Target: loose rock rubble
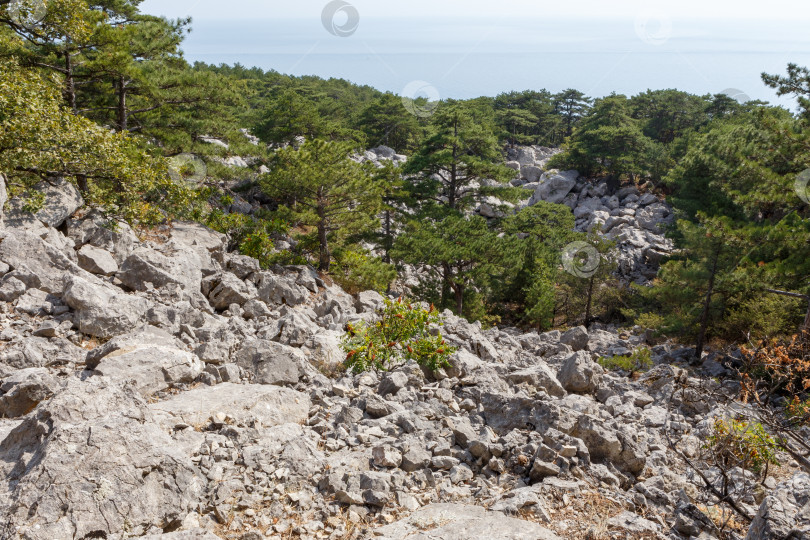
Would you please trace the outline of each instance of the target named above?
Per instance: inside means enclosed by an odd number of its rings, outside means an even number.
[[[561,150],[534,146],[509,148],[507,165],[517,171],[511,185],[531,191],[529,198],[517,207],[531,206],[541,201],[567,205],[571,208],[576,219],[577,230],[584,232],[596,232],[616,243],[617,249],[618,274],[626,280],[644,284],[656,277],[660,261],[673,251],[672,241],[664,237],[664,229],[675,220],[671,207],[659,197],[649,192],[643,193],[633,186],[626,187],[612,186],[608,180],[596,182],[580,176],[577,171],[558,171],[547,167],[549,159]],[[476,212],[485,217],[495,217],[515,206],[493,198],[479,206]]]
[[[225,237],[192,223],[176,223],[142,240],[125,224],[110,225],[99,214],[82,207],[70,183],[56,182],[46,190],[45,208],[33,216],[7,215],[0,237],[0,454],[0,537],[37,540],[107,538],[312,538],[451,539],[716,538],[718,528],[695,501],[700,484],[668,446],[668,434],[677,434],[683,453],[697,447],[717,409],[712,401],[671,400],[673,385],[700,380],[677,365],[683,351],[668,344],[651,347],[656,367],[639,377],[603,370],[597,358],[626,352],[645,344],[646,335],[621,334],[609,327],[527,334],[511,328],[486,329],[445,312],[443,334],[457,349],[448,368],[431,373],[410,362],[387,373],[346,374],[339,370],[343,325],[358,319],[372,320],[383,299],[373,291],[350,296],[307,267],[260,268],[256,261],[227,251]],[[810,477],[788,469],[781,479],[770,478],[760,487],[762,498],[742,501],[755,517],[747,538],[781,538],[792,531],[810,532]],[[535,175],[527,161],[523,176]]]

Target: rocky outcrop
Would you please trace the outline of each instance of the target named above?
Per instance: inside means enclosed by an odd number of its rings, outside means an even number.
[[[507,148],[507,165],[516,171],[510,185],[527,190],[526,200],[517,206],[488,196],[475,211],[485,218],[501,217],[527,206],[532,206],[542,201],[570,206],[575,218],[577,231],[595,232],[616,243],[617,274],[627,281],[645,284],[654,278],[663,259],[673,252],[673,243],[663,235],[674,219],[672,209],[658,196],[634,186],[615,188],[606,180],[595,181],[581,177],[577,171],[560,171],[547,168],[548,160],[561,150],[534,146]]]
[[[49,194],[42,215],[0,232],[0,423],[0,537],[34,539],[79,538],[483,538],[577,539],[601,536],[683,539],[716,531],[695,496],[702,484],[669,449],[668,436],[679,436],[685,452],[698,453],[716,404],[698,392],[672,401],[673,389],[698,380],[675,364],[686,355],[669,343],[651,349],[655,367],[638,378],[602,369],[598,358],[628,353],[646,343],[646,335],[596,325],[540,334],[511,328],[486,328],[445,312],[442,334],[456,348],[448,367],[432,373],[409,361],[387,373],[350,374],[341,370],[343,329],[348,321],[375,321],[384,297],[369,291],[351,297],[307,266],[261,268],[254,259],[227,252],[225,237],[190,222],[160,228],[145,242],[124,225],[110,226],[97,212],[73,212],[69,187],[65,195]],[[755,518],[748,539],[807,531],[807,475],[796,474],[789,482],[757,485],[759,496],[741,501]],[[516,154],[512,168],[539,182],[554,175],[542,169],[543,150]],[[655,221],[662,209],[645,194],[620,190],[598,204],[633,199]],[[563,197],[601,211],[594,200],[602,188],[578,183]],[[384,148],[357,159],[403,161]],[[612,221],[613,228],[632,223]]]

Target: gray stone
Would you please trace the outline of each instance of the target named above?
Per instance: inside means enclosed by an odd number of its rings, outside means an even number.
[[[268,272],[262,272],[258,288],[259,298],[269,305],[284,305],[295,306],[306,302],[309,298],[309,292],[304,288],[296,283],[297,276],[281,276]]]
[[[224,272],[206,279],[203,285],[204,290],[207,284],[210,290],[207,295],[213,307],[218,310],[228,309],[231,304],[236,304],[241,306],[256,295],[255,287],[243,281],[233,274],[229,272]]]
[[[688,537],[696,537],[706,531],[715,537],[719,532],[716,526],[709,517],[704,514],[697,506],[691,503],[682,503],[676,509],[675,514],[676,518],[673,527],[674,530]],[[758,536],[754,538],[766,539],[773,537],[765,536]]]
[[[412,446],[403,453],[401,467],[405,472],[413,472],[419,470],[424,469],[430,465],[432,456],[426,449]]]
[[[4,379],[0,388],[0,418],[14,418],[24,416],[34,409],[38,404],[54,395],[60,386],[56,378],[50,375],[46,368],[28,368],[17,371],[12,375]]]
[[[86,353],[85,362],[89,370],[95,368],[101,360],[106,356],[117,351],[127,352],[143,346],[161,346],[179,349],[183,347],[183,343],[163,330],[149,325],[144,325],[132,329],[127,333],[118,335],[101,345],[91,350]]]
[[[507,375],[506,379],[514,384],[526,383],[538,389],[543,389],[550,395],[554,397],[565,397],[566,391],[549,367],[543,363],[538,363],[537,365],[521,370],[513,372]]]
[[[56,307],[62,304],[59,298],[39,289],[28,289],[23,295],[18,298],[15,304],[15,311],[19,313],[23,313],[34,316],[41,316],[54,314]]]
[[[488,540],[561,540],[556,534],[538,524],[506,516],[500,512],[490,511],[480,506],[445,503],[427,505],[406,518],[378,529],[374,533],[386,540],[431,540],[435,539],[450,540],[468,540],[474,538],[481,538],[484,531]]]
[[[622,529],[629,532],[636,533],[641,533],[650,532],[654,533],[660,531],[660,525],[628,511],[625,511],[620,514],[609,519],[608,524],[610,527]]]
[[[566,358],[558,374],[558,379],[565,390],[577,393],[591,393],[598,389],[604,372],[603,368],[591,360],[590,354],[584,351],[578,351]]]
[[[40,283],[38,288],[53,294],[62,294],[66,283],[71,276],[92,276],[75,264],[60,250],[33,234],[23,231],[16,231],[12,233],[7,233],[0,243],[0,260],[8,264],[11,268],[16,269],[26,267],[36,276]]]
[[[576,185],[576,180],[579,176],[578,171],[566,171],[564,172],[551,172],[543,174],[540,180],[540,184],[536,189],[529,202],[529,206],[537,204],[540,200],[560,204]]]
[[[81,220],[67,219],[67,226],[68,236],[79,246],[89,244],[107,251],[111,253],[119,265],[133,252],[139,241],[136,235],[129,225],[124,222],[111,221],[97,212],[91,212],[87,217]]]
[[[76,276],[68,276],[62,296],[65,303],[76,311],[74,319],[74,324],[81,332],[105,339],[130,330],[142,321],[147,311],[150,307],[150,302],[143,298],[126,294],[113,287],[95,283],[89,280]]]
[[[556,464],[552,462],[543,461],[537,458],[534,462],[530,471],[530,477],[534,480],[540,480],[549,476],[558,476],[560,473],[560,467]]]
[[[272,312],[264,302],[257,298],[251,298],[243,305],[244,315],[248,319],[253,319],[270,316]]]
[[[177,284],[186,289],[199,291],[202,278],[201,268],[197,265],[192,257],[184,256],[189,254],[177,253],[170,257],[154,250],[143,248],[137,248],[122,264],[117,276],[130,290],[143,291],[149,288],[148,284],[157,288],[172,284]]]
[[[357,294],[355,302],[355,307],[358,313],[374,313],[384,305],[384,297],[375,291],[364,291]]]
[[[252,275],[262,271],[259,262],[254,258],[238,254],[232,253],[226,255],[226,268],[240,279],[246,279]]]
[[[76,187],[68,181],[62,178],[49,181],[42,181],[34,186],[32,190],[45,194],[44,204],[38,211],[33,213],[23,210],[25,202],[24,198],[16,197],[9,202],[5,215],[5,222],[7,227],[27,228],[32,220],[36,220],[47,226],[56,228],[63,224],[65,220],[84,204],[83,198]]]
[[[118,382],[134,382],[135,386],[142,395],[149,396],[174,384],[181,383],[190,383],[203,372],[204,365],[196,356],[189,352],[170,347],[154,345],[145,345],[132,348],[122,348],[103,357],[93,370],[94,375],[103,377]]]
[[[545,506],[544,499],[538,496],[538,492],[532,487],[525,487],[516,489],[507,493],[490,507],[490,510],[495,511],[502,512],[507,515],[528,514],[532,515],[547,523],[551,522],[551,517]],[[556,477],[546,477],[550,479]]]
[[[790,479],[780,484],[770,493],[763,500],[750,526],[745,540],[754,540],[772,538],[788,538],[792,532],[794,538],[801,539],[810,538],[810,475],[803,473],[797,473]]]
[[[406,386],[408,382],[408,378],[405,373],[397,371],[397,372],[388,373],[384,375],[378,387],[377,391],[380,396],[385,396],[389,394],[396,394],[398,391]]]
[[[377,446],[372,449],[372,457],[374,464],[380,467],[396,468],[400,466],[403,458],[401,453],[395,448],[385,445]]]
[[[233,361],[252,375],[254,382],[261,384],[283,385],[297,383],[302,372],[302,368],[307,361],[303,353],[299,350],[283,344],[266,340],[253,339],[244,343],[242,347],[233,355]]]
[[[578,326],[563,333],[560,337],[559,341],[564,344],[568,345],[575,351],[580,351],[586,349],[589,339],[589,335],[587,329],[583,326]]]
[[[290,423],[306,423],[310,406],[310,400],[308,395],[290,389],[264,385],[238,384],[226,382],[213,386],[196,388],[182,393],[167,400],[149,405],[160,422],[168,428],[173,428],[176,424],[181,423],[192,426],[205,426],[213,419],[218,422],[227,422],[237,426],[269,427]]]
[[[543,173],[543,169],[532,164],[527,164],[522,166],[521,167],[521,174],[524,179],[528,182],[539,182]]]
[[[215,231],[196,222],[190,222],[176,221],[172,223],[171,241],[180,246],[193,247],[201,247],[211,252],[222,250],[224,247],[227,239],[226,235]]]
[[[34,540],[72,538],[141,536],[149,531],[164,529],[181,520],[202,501],[202,482],[189,458],[180,451],[169,436],[154,423],[145,402],[132,390],[91,380],[84,382],[72,378],[66,388],[40,407],[0,443],[0,473],[6,481],[0,487],[0,505],[3,509],[4,523],[20,536]]]
[[[12,302],[22,296],[26,291],[26,287],[25,283],[13,276],[6,275],[4,278],[0,287],[0,300],[8,302]]]
[[[462,463],[451,468],[449,475],[450,479],[453,484],[457,484],[464,483],[471,481],[474,477],[473,472],[468,465]]]
[[[107,275],[115,274],[119,268],[117,263],[111,254],[107,251],[85,243],[77,252],[79,266],[84,269],[94,274]]]

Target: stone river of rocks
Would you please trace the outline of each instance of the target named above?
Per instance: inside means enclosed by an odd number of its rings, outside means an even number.
[[[708,396],[698,403],[670,399],[674,385],[696,380],[706,365],[688,366],[685,350],[668,343],[651,345],[655,367],[640,376],[602,370],[598,357],[625,354],[646,343],[647,335],[598,326],[537,334],[506,328],[487,329],[445,312],[443,334],[457,349],[449,368],[431,374],[410,363],[386,373],[341,373],[340,339],[347,321],[373,320],[384,298],[373,291],[351,296],[308,267],[261,268],[256,260],[227,251],[225,237],[196,224],[176,222],[143,238],[123,223],[111,223],[86,206],[71,183],[56,181],[41,185],[47,201],[37,214],[23,212],[20,201],[8,201],[0,238],[0,538],[40,540],[105,538],[194,539],[326,538],[331,539],[708,539],[718,537],[716,525],[696,503],[701,485],[671,449],[667,436],[676,434],[683,454],[696,454],[718,409]],[[779,476],[766,479],[756,497],[741,502],[755,518],[746,539],[802,537],[810,519],[810,476],[786,466]],[[599,218],[632,246],[634,236],[643,237],[647,257],[656,220],[669,212],[634,191],[608,196],[597,186],[577,186],[577,179],[561,175],[549,181],[562,200],[593,208],[583,227]],[[532,156],[515,162],[530,184],[551,173],[537,173]],[[635,204],[632,213],[614,211]]]

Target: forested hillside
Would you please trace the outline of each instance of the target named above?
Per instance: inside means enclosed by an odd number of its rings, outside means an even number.
[[[406,270],[410,294],[488,324],[501,322],[542,329],[593,321],[643,326],[661,334],[699,342],[734,342],[793,333],[805,324],[810,290],[810,208],[807,195],[810,161],[808,134],[810,87],[807,69],[790,65],[786,76],[763,74],[763,84],[798,98],[799,114],[758,102],[741,103],[726,95],[695,96],[674,89],[592,98],[572,89],[557,94],[537,89],[469,100],[415,101],[342,80],[292,76],[240,66],[191,65],[183,58],[182,44],[191,20],[168,20],[140,13],[137,0],[86,3],[53,0],[44,14],[0,10],[0,140],[0,170],[8,176],[11,195],[22,194],[34,210],[42,196],[32,187],[42,179],[64,176],[107,215],[146,229],[172,218],[192,218],[228,235],[231,245],[267,264],[310,262],[349,289],[399,290]],[[665,199],[675,212],[667,233],[676,250],[663,258],[658,278],[634,284],[616,274],[610,241],[596,231],[576,232],[570,205],[528,199],[507,163],[521,146],[550,147],[550,167],[576,171],[591,184],[607,183],[607,197],[630,185]],[[600,254],[600,271],[584,280],[564,270],[564,248],[577,240],[592,244]],[[384,166],[353,158],[382,145],[403,157]]]

